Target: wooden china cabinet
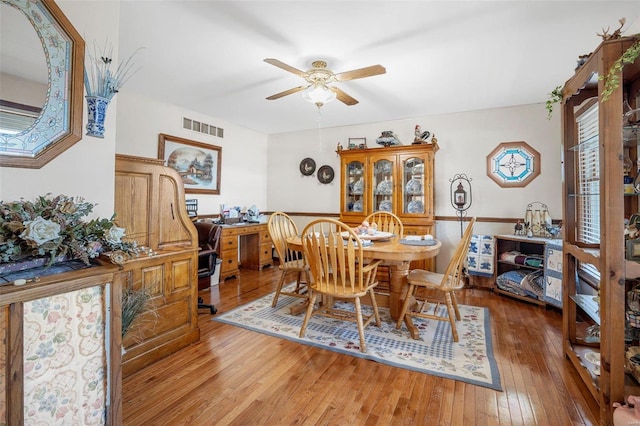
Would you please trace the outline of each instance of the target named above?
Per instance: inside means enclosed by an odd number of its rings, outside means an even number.
[[[405,235],[434,235],[435,230],[434,209],[434,158],[439,146],[435,143],[398,146],[385,148],[355,149],[338,151],[341,158],[341,213],[340,220],[352,226],[357,226],[370,214],[377,211],[389,211],[397,215],[403,222]],[[433,268],[435,260],[429,259],[419,266],[429,269]]]
[[[638,123],[625,121],[625,105],[631,109],[640,107],[640,60],[626,66],[618,75],[620,83],[608,100],[602,100],[606,82],[598,78],[607,74],[614,63],[635,41],[630,38],[603,41],[563,87],[562,116],[564,181],[563,186],[563,255],[563,322],[564,352],[600,406],[600,424],[612,424],[612,402],[623,402],[627,395],[639,395],[640,387],[625,367],[625,354],[629,346],[638,346],[637,336],[625,335],[626,294],[638,274],[638,264],[625,258],[625,228],[624,219],[639,211],[639,193],[624,189],[625,157],[637,159]],[[629,173],[631,178],[638,174],[635,162]]]

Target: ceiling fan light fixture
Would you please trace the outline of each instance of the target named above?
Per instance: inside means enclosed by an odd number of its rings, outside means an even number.
[[[305,101],[312,103],[319,107],[323,106],[323,105],[336,99],[336,93],[323,84],[315,84],[317,85],[312,85],[307,88],[302,92],[302,96]]]

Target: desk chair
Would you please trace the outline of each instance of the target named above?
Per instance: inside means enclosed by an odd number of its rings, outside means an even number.
[[[463,274],[464,263],[471,239],[476,218],[474,217],[470,221],[450,261],[444,274],[440,274],[419,269],[412,270],[407,277],[409,287],[395,328],[400,329],[405,316],[426,318],[450,322],[454,343],[459,341],[456,325],[456,321],[461,319],[456,297],[454,292],[464,287]],[[425,291],[434,290],[444,296],[444,302],[441,298],[431,299],[426,296],[421,298],[417,296],[417,289],[422,287]],[[439,313],[441,304],[446,304],[447,310],[447,316]],[[417,309],[411,309],[411,305],[415,305],[417,301]],[[425,313],[425,308],[429,308]]]
[[[311,296],[299,335],[304,338],[309,319],[315,314],[356,323],[359,332],[361,352],[366,352],[364,328],[374,320],[377,326],[381,325],[374,289],[377,285],[376,274],[380,260],[371,261],[365,265],[363,247],[359,238],[348,225],[333,219],[319,219],[307,224],[302,233],[302,242],[305,259],[309,267],[312,279],[308,286]],[[373,312],[363,319],[360,299],[368,295],[370,298]],[[333,299],[354,303],[356,313],[334,307]],[[329,302],[321,303],[316,309],[315,302],[319,293]]]
[[[370,225],[377,224],[377,230],[383,232],[389,232],[394,234],[401,238],[404,236],[404,231],[403,224],[400,218],[394,214],[390,212],[383,211],[379,211],[371,214],[365,218],[365,221],[368,221]]]
[[[195,222],[194,225],[198,232],[198,243],[200,250],[198,253],[198,282],[204,279],[209,280],[211,276],[215,273],[218,255],[216,250],[219,237],[219,226],[212,223],[204,222]],[[211,314],[215,314],[217,310],[213,304],[205,304],[202,298],[198,296],[198,309],[209,309]]]
[[[279,259],[279,268],[282,272],[272,303],[272,307],[276,306],[280,294],[307,299],[306,286],[302,281],[302,274],[306,274],[306,283],[309,283],[308,269],[303,258],[302,253],[290,249],[286,241],[287,239],[298,235],[298,231],[297,227],[291,218],[283,212],[274,212],[270,217],[268,223],[268,230]],[[283,292],[282,289],[285,283],[286,275],[291,272],[297,273],[296,288],[290,292]]]

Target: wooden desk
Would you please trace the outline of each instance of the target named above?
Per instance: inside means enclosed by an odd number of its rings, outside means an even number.
[[[436,245],[430,246],[412,246],[401,244],[397,237],[387,241],[376,241],[372,245],[364,247],[364,257],[368,259],[381,259],[384,265],[390,266],[390,291],[389,296],[378,294],[375,296],[379,306],[389,307],[391,317],[396,320],[400,313],[403,301],[403,292],[406,293],[406,278],[408,274],[411,261],[428,259],[434,257],[438,254],[441,247],[440,240]],[[417,329],[414,327],[410,317],[406,316],[406,325],[414,339],[419,335]],[[286,241],[295,249],[302,250],[301,237],[294,237]]]
[[[221,239],[220,244],[220,257],[221,263],[220,280],[223,281],[227,278],[239,275],[239,266],[246,268],[260,270],[264,267],[273,263],[272,254],[272,242],[267,227],[267,223],[244,223],[236,225],[222,225]]]

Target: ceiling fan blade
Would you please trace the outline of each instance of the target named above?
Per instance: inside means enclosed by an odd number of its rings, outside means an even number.
[[[373,76],[386,73],[386,69],[380,65],[374,65],[367,67],[358,69],[335,74],[335,79],[338,81],[345,81],[362,78]]]
[[[274,100],[303,90],[309,86],[300,86],[275,94],[270,96],[265,99],[269,100]]]
[[[307,74],[305,72],[298,69],[282,62],[276,59],[271,58],[268,58],[264,59],[264,63],[265,62],[285,70],[304,78]]]
[[[331,90],[336,94],[336,98],[347,105],[351,106],[357,104],[359,101],[349,95],[340,89],[336,87],[330,87],[330,91]]]

